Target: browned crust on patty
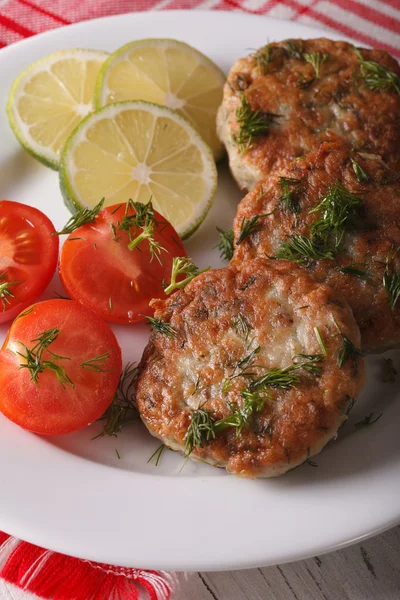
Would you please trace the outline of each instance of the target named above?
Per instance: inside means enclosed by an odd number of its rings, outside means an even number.
[[[301,52],[296,58],[288,47],[288,40],[269,44],[270,60],[265,75],[255,53],[237,61],[230,71],[224,90],[224,98],[218,116],[218,132],[228,151],[232,173],[242,189],[251,189],[256,182],[269,174],[273,168],[285,168],[290,161],[317,148],[322,141],[340,141],[357,150],[380,155],[387,164],[394,169],[400,168],[399,146],[400,142],[400,96],[394,89],[382,89],[375,91],[367,88],[360,78],[360,63],[356,52],[351,44],[321,38],[317,39],[291,41]],[[258,138],[254,138],[252,148],[242,155],[233,139],[239,128],[235,113],[241,102],[241,94],[245,95],[253,110],[277,115],[268,133]],[[396,60],[384,51],[375,49],[371,50],[362,48],[361,52],[365,60],[374,61],[400,75],[400,68]],[[304,60],[304,53],[315,53],[328,54],[328,60],[321,65],[320,78],[316,80],[313,66]],[[311,82],[307,88],[298,87],[305,82]]]
[[[273,213],[260,219],[258,228],[239,245],[235,244],[234,262],[238,264],[256,256],[275,256],[284,241],[290,240],[295,232],[309,237],[312,223],[320,217],[320,212],[310,213],[318,204],[329,188],[336,181],[342,182],[346,188],[363,200],[362,208],[356,211],[353,222],[345,235],[343,245],[335,260],[310,260],[303,265],[316,280],[327,284],[347,300],[361,329],[362,347],[365,351],[382,351],[400,344],[400,302],[392,310],[383,283],[383,277],[389,252],[400,247],[400,185],[392,171],[385,167],[379,157],[350,152],[334,144],[325,143],[315,152],[311,153],[301,160],[293,162],[288,168],[275,172],[267,179],[259,183],[241,202],[234,222],[235,240],[239,237],[243,221],[262,214]],[[282,201],[282,188],[278,185],[282,176],[293,178],[300,181],[299,185],[292,187],[294,199],[301,211],[296,215],[286,210]],[[355,160],[368,175],[369,181],[361,184],[357,179],[351,159]],[[341,273],[339,269],[350,264],[365,272],[365,277]],[[392,262],[392,269],[399,270],[400,264],[397,255]]]
[[[357,396],[364,382],[363,360],[356,356],[339,369],[336,352],[342,343],[336,325],[358,347],[360,342],[359,330],[346,303],[326,286],[315,282],[305,271],[286,261],[255,259],[240,266],[210,271],[200,275],[182,290],[166,300],[153,301],[156,318],[166,322],[177,332],[175,338],[153,331],[140,364],[136,398],[141,417],[150,432],[173,449],[184,451],[186,434],[194,412],[199,406],[209,411],[215,421],[232,413],[229,403],[243,406],[241,392],[250,382],[243,376],[233,377],[228,393],[222,393],[223,381],[233,374],[235,364],[256,347],[261,346],[251,377],[258,377],[270,369],[288,367],[296,354],[319,354],[321,350],[313,328],[318,327],[324,341],[328,354],[321,363],[322,371],[320,377],[301,371],[300,383],[291,389],[271,389],[272,398],[265,401],[264,408],[255,414],[238,437],[234,429],[224,430],[202,448],[194,447],[191,457],[224,467],[231,473],[248,477],[279,475],[301,463],[320,450],[335,434],[345,419],[350,399]],[[237,329],[237,320],[240,312],[250,326],[248,337]]]

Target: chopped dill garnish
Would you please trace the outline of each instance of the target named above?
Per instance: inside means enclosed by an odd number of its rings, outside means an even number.
[[[314,327],[314,332],[321,350],[321,351],[324,356],[327,356],[328,354],[323,338],[318,327]]]
[[[256,348],[243,358],[235,363],[233,367],[233,371],[228,379],[233,379],[239,377],[251,377],[255,374],[248,370],[256,366],[255,361],[256,355],[260,353],[261,347],[257,346]]]
[[[247,389],[241,392],[241,395],[244,401],[241,407],[235,403],[229,402],[228,405],[231,411],[231,414],[215,422],[214,426],[216,431],[224,430],[228,427],[234,427],[236,430],[236,437],[240,436],[244,426],[248,424],[250,419],[254,413],[261,411],[263,409],[265,400],[261,395],[254,393],[249,393]]]
[[[293,40],[289,40],[285,42],[286,48],[291,58],[295,58],[299,60],[303,60],[303,44],[302,40],[297,40],[298,42],[298,48],[296,45],[294,41]]]
[[[249,278],[243,285],[240,289],[242,291],[244,291],[251,285],[256,281],[256,276],[253,275],[249,277]]]
[[[192,259],[188,257],[175,257],[173,260],[171,276],[171,281],[169,285],[165,287],[164,291],[167,296],[177,289],[182,289],[198,275],[209,270],[210,267],[200,270],[194,265]],[[181,275],[187,275],[181,282],[176,279]]]
[[[24,354],[20,352],[15,353],[26,361],[20,364],[20,369],[28,369],[30,373],[32,381],[39,386],[39,375],[47,369],[54,372],[63,389],[67,386],[75,387],[64,368],[57,363],[62,360],[71,360],[70,358],[58,355],[49,350],[49,346],[57,339],[61,331],[60,329],[53,328],[43,332],[36,338],[30,341],[34,344],[31,349],[21,342],[19,342],[25,350]],[[51,358],[47,360],[43,359],[43,354],[46,349]]]
[[[328,54],[316,52],[312,53],[304,53],[303,56],[304,60],[313,66],[315,73],[315,79],[320,79],[320,73],[322,65],[327,61],[329,57]]]
[[[369,61],[364,59],[360,50],[356,48],[354,48],[359,60],[361,74],[360,79],[364,82],[364,86],[374,91],[387,90],[392,90],[399,94],[400,94],[400,76],[388,68],[374,61]]]
[[[171,338],[177,338],[177,333],[175,329],[173,329],[171,325],[161,319],[152,317],[151,316],[141,315],[145,317],[153,329],[159,333]]]
[[[54,297],[58,299],[67,300],[71,300],[71,298],[63,295],[58,292],[55,289],[54,293]]]
[[[232,326],[235,330],[237,334],[244,338],[247,342],[250,331],[254,328],[248,323],[248,322],[241,312],[240,311],[236,319],[233,323]]]
[[[110,223],[110,229],[111,227],[113,241],[118,242],[120,241],[121,237],[119,236],[117,236],[117,231],[116,226],[112,223]]]
[[[118,449],[115,449],[116,454],[118,459],[121,459],[120,453],[119,453]]]
[[[346,395],[346,402],[348,402],[348,406],[346,411],[346,415],[347,417],[353,408],[356,402],[356,398],[355,397],[351,397],[348,395]]]
[[[204,443],[208,443],[211,439],[215,439],[215,421],[213,421],[208,410],[203,409],[204,404],[191,413],[191,422],[187,430],[184,438],[185,442],[185,452],[186,456],[190,455],[195,447],[203,448]]]
[[[0,274],[0,299],[2,303],[3,307],[3,312],[7,311],[7,307],[11,302],[11,298],[17,299],[14,293],[11,291],[11,287],[21,282],[17,281],[7,281],[7,274],[5,270],[4,272]]]
[[[366,271],[361,269],[357,266],[355,265],[362,265],[365,263],[351,263],[347,265],[342,267],[338,267],[337,270],[339,273],[355,276],[360,278],[364,278],[368,275]]]
[[[344,334],[342,332],[333,314],[332,313],[332,318],[336,327],[338,331],[337,335],[341,340],[341,345],[337,348],[336,353],[337,359],[337,363],[340,369],[351,359],[355,368],[357,363],[357,358],[363,355],[360,349],[358,349],[348,337]]]
[[[400,296],[400,272],[393,270],[393,262],[396,256],[399,249],[395,250],[392,247],[386,258],[386,266],[385,271],[383,277],[383,285],[386,291],[391,309],[393,312],[395,308]]]
[[[224,231],[217,226],[217,232],[218,230],[220,240],[218,246],[220,253],[221,259],[227,261],[231,260],[233,255],[234,249],[234,234],[233,229],[228,230]]]
[[[129,250],[140,249],[139,246],[145,239],[149,244],[149,248],[151,255],[150,263],[155,257],[161,265],[162,263],[160,256],[162,251],[168,252],[154,237],[155,229],[159,227],[155,218],[154,211],[151,199],[145,204],[129,200],[126,206],[125,216],[118,226],[119,230],[127,232],[130,240],[128,246]],[[130,209],[135,210],[134,214],[127,214]],[[141,232],[137,233],[140,228]]]
[[[105,420],[105,424],[101,433],[97,435],[94,439],[102,437],[106,435],[116,437],[121,431],[123,426],[138,419],[137,410],[135,404],[134,387],[138,371],[138,369],[135,363],[127,363],[122,372],[119,381],[118,386],[111,404],[104,414],[99,420]]]
[[[327,190],[325,195],[314,209],[310,210],[309,214],[319,212],[321,216],[312,223],[309,237],[299,234],[288,237],[288,241],[283,242],[275,258],[284,258],[299,263],[322,259],[333,259],[341,246],[345,232],[348,227],[350,218],[355,210],[362,204],[362,200],[345,188],[341,182],[337,181]]]
[[[352,165],[355,176],[359,183],[366,183],[370,181],[370,177],[368,174],[360,165],[355,159],[351,158],[350,157],[350,161]]]
[[[294,195],[294,189],[296,189],[300,183],[300,180],[298,179],[280,176],[278,185],[282,192],[280,198],[280,202],[283,204],[284,208],[287,213],[292,212],[290,213],[298,214],[300,211],[300,206]]]
[[[301,264],[309,261],[309,260],[332,259],[334,258],[334,254],[332,250],[324,246],[321,240],[308,237],[298,233],[292,236],[288,236],[286,241],[282,242],[281,246],[275,256],[277,259],[286,259]]]
[[[241,104],[236,111],[236,119],[239,125],[238,133],[233,136],[234,141],[237,145],[241,153],[243,154],[253,147],[254,138],[264,136],[269,130],[271,125],[278,116],[275,114],[258,110],[253,111],[250,103],[242,92],[240,95]]]
[[[353,425],[357,428],[368,426],[370,426],[376,423],[383,415],[383,413],[379,414],[376,418],[372,418],[374,417],[374,413],[370,413],[361,421],[358,422]]]
[[[154,452],[150,457],[147,462],[147,464],[151,463],[154,458],[155,458],[155,466],[157,467],[159,464],[162,454],[166,447],[165,444],[161,444]]]
[[[22,318],[26,316],[35,310],[36,306],[37,305],[32,305],[24,311],[19,314],[16,318],[15,320]]]
[[[271,56],[271,51],[270,46],[271,45],[267,44],[258,50],[256,54],[257,68],[261,75],[265,75],[268,73]]]
[[[113,300],[111,296],[109,298],[109,310],[112,311],[114,309]]]
[[[81,368],[94,372],[110,372],[110,370],[105,369],[106,364],[108,359],[114,350],[109,351],[81,363]]]
[[[98,204],[92,209],[84,208],[80,210],[73,215],[71,217],[63,228],[62,230],[53,233],[53,235],[69,235],[78,228],[85,224],[93,222],[101,210],[102,210],[105,198],[102,198]]]
[[[381,380],[384,382],[390,383],[394,383],[396,379],[396,377],[398,373],[393,364],[393,360],[390,358],[385,358],[383,359],[382,368],[382,375]]]
[[[259,220],[271,213],[267,213],[262,215],[258,214],[254,216],[249,219],[243,218],[240,227],[240,233],[238,238],[236,242],[236,246],[237,245],[241,244],[245,239],[251,235],[258,229],[260,225]]]

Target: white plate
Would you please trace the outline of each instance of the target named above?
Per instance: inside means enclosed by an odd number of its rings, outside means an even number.
[[[368,385],[337,441],[331,443],[316,460],[319,469],[306,465],[277,480],[251,481],[237,479],[209,466],[188,463],[181,472],[182,457],[166,451],[158,468],[146,462],[158,444],[139,423],[118,438],[90,441],[99,429],[98,424],[77,434],[49,439],[29,434],[0,416],[0,529],[42,546],[84,558],[121,565],[179,570],[213,570],[251,567],[291,561],[318,554],[352,543],[397,524],[400,520],[400,452],[399,435],[400,407],[399,388],[391,384],[379,383],[380,356],[368,359]],[[59,193],[57,175],[32,159],[19,146],[9,128],[5,113],[6,97],[13,78],[31,62],[59,49],[80,46],[111,51],[130,40],[146,37],[170,37],[190,42],[227,70],[235,59],[269,40],[326,35],[322,31],[305,28],[297,24],[236,13],[181,11],[123,15],[86,22],[35,37],[0,51],[0,197],[28,203],[43,209],[58,227],[69,217]],[[229,229],[240,195],[225,167],[221,169],[219,188],[213,209],[200,229],[186,246],[199,266],[219,266],[215,225]],[[126,361],[138,359],[148,336],[146,326],[115,327]],[[369,413],[385,413],[376,425],[359,431],[353,424]],[[61,286],[56,278],[47,290],[46,298]],[[1,339],[7,329],[0,327]]]

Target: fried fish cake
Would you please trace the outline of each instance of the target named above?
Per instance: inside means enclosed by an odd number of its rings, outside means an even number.
[[[226,469],[230,473],[246,477],[268,477],[280,475],[300,464],[321,450],[344,422],[353,398],[360,392],[364,379],[364,366],[357,349],[360,343],[359,329],[347,304],[327,286],[316,282],[309,274],[287,261],[271,261],[260,258],[244,263],[240,268],[233,266],[200,274],[183,290],[164,300],[154,300],[155,318],[164,325],[153,332],[140,363],[136,398],[141,417],[151,434],[160,439],[169,447],[192,457]]]
[[[273,168],[284,168],[291,160],[318,148],[322,141],[339,140],[356,150],[379,155],[388,166],[396,170],[400,167],[400,68],[396,60],[382,50],[355,49],[350,43],[322,39],[290,40],[270,44],[233,65],[225,85],[223,101],[218,113],[217,126],[219,136],[227,148],[232,173],[241,189],[250,190],[261,179],[266,177]]]
[[[400,246],[400,184],[397,176],[383,164],[379,157],[362,153],[355,153],[334,144],[324,143],[319,149],[259,183],[240,203],[234,224],[235,238],[234,262],[239,263],[257,256],[264,256],[285,258],[301,265],[318,281],[326,283],[347,300],[360,327],[363,351],[380,352],[400,345],[400,257],[397,252]]]

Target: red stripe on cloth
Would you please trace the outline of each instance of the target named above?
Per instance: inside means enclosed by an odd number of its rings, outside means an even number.
[[[333,0],[335,1],[329,0],[330,4],[337,5],[354,14],[369,21],[396,33],[400,33],[400,20],[388,16],[370,7],[366,4],[361,4],[353,0]],[[400,2],[398,5],[400,9]]]
[[[337,30],[345,35],[356,39],[368,45],[378,47],[387,51],[395,56],[400,57],[400,49],[397,48],[375,38],[367,35],[349,26],[343,24],[326,15],[321,13],[316,9],[310,8],[306,14],[319,21],[330,28]],[[292,9],[297,10],[300,5],[296,0],[281,0],[281,2]]]
[[[171,0],[168,4],[163,7],[163,9],[188,9],[193,8],[197,6],[203,2],[203,0]]]
[[[71,21],[69,21],[53,13],[46,9],[39,6],[28,0],[18,0],[19,3],[27,6],[42,14],[43,14],[62,24],[67,25],[71,24]]]
[[[29,37],[36,34],[36,32],[21,25],[15,21],[4,15],[0,13],[0,24],[24,37]]]
[[[0,546],[10,537],[9,535],[5,533],[0,531]]]

